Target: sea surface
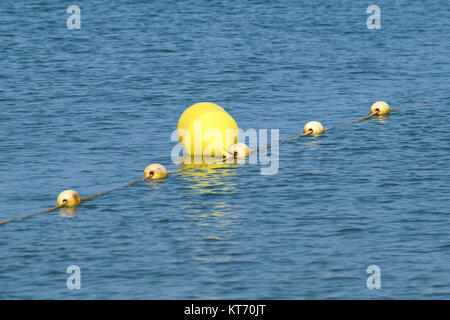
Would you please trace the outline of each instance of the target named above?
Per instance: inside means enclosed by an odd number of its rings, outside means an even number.
[[[170,157],[176,143],[170,140],[182,111],[196,102],[211,101],[225,108],[243,130],[278,129],[280,140],[300,134],[306,121],[316,120],[333,129],[320,136],[293,140],[279,146],[279,171],[274,175],[260,175],[264,164],[198,165],[156,182],[143,182],[112,192],[70,210],[64,209],[0,226],[0,299],[450,299],[450,118],[450,4],[447,0],[362,2],[358,1],[69,1],[3,0],[0,7],[0,221],[51,208],[62,190],[75,189],[84,197],[119,186],[142,177],[145,166],[159,162],[172,171],[179,168]],[[398,109],[385,116],[345,126],[339,125],[368,115],[371,104],[382,99]],[[373,3],[381,8],[381,29],[368,29],[366,8]],[[81,29],[67,29],[67,6],[75,4],[81,8]],[[81,272],[81,289],[67,289],[67,267],[77,265]],[[368,289],[368,266],[379,266],[381,289]]]

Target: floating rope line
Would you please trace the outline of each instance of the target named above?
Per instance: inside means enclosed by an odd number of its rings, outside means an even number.
[[[49,213],[58,209],[65,207],[65,204],[61,204],[43,211],[38,212],[20,217],[9,220],[4,221],[0,222],[0,225],[3,225],[11,222],[20,221],[30,217],[36,216],[45,213]]]
[[[130,182],[124,185],[87,197],[81,198],[77,192],[73,190],[66,190],[61,193],[58,197],[58,205],[48,209],[31,214],[16,218],[0,222],[0,226],[12,222],[19,221],[35,216],[46,213],[49,213],[64,207],[73,207],[78,205],[84,202],[89,201],[102,196],[116,190],[122,189],[133,185],[145,180],[160,179],[164,178],[168,174],[172,174],[180,172],[187,169],[180,169],[172,171],[157,171],[161,170],[162,166],[158,164],[152,164],[146,168],[144,177]]]
[[[148,177],[143,177],[143,178],[136,180],[133,181],[129,183],[119,187],[102,192],[85,198],[81,198],[79,203],[89,201],[96,198],[100,197],[106,194],[118,189],[122,189],[135,184],[142,181],[149,179]]]
[[[312,135],[312,131],[309,131],[305,133],[304,134],[295,136],[290,138],[281,140],[264,146],[255,148],[250,150],[250,153],[257,152],[257,151],[271,148],[276,145],[277,145],[294,140],[307,136]],[[236,153],[235,156],[237,156]]]
[[[78,194],[72,190],[67,190],[62,192],[58,198],[58,205],[48,209],[42,211],[27,215],[17,218],[0,222],[0,226],[12,222],[19,221],[35,216],[46,213],[49,213],[67,206],[71,207],[75,205],[70,205],[70,201],[75,201],[76,205],[80,204],[83,202],[91,200],[102,196],[115,190],[124,188],[130,186],[139,182],[151,178],[145,177],[140,179],[133,181],[125,185],[115,188],[84,198],[80,198]]]
[[[155,163],[146,167],[144,171],[144,177],[130,182],[124,185],[87,197],[83,198],[74,190],[66,190],[60,193],[57,199],[57,205],[48,209],[20,217],[0,222],[1,226],[13,222],[19,221],[42,214],[51,212],[66,207],[74,207],[84,202],[89,201],[102,196],[116,190],[125,188],[146,180],[164,179],[169,174],[175,174],[190,168],[183,168],[167,172],[164,166]],[[211,164],[225,163],[225,161],[231,158],[246,158],[251,153],[263,149],[267,149],[279,144],[302,138],[308,136],[316,136],[334,128],[364,121],[376,116],[382,115],[386,115],[391,111],[398,110],[403,107],[390,108],[387,103],[381,101],[373,104],[371,108],[371,113],[357,120],[325,128],[324,129],[320,122],[314,121],[308,122],[304,127],[304,133],[290,138],[280,140],[274,143],[261,147],[250,150],[247,145],[240,143],[234,144],[228,152],[228,156],[224,156],[219,161],[210,163]],[[436,100],[421,100],[411,105],[412,106],[423,103],[428,103]],[[444,98],[450,95],[450,93],[443,93],[438,99]]]
[[[378,115],[378,111],[374,112],[360,119],[354,121],[354,123],[357,123],[368,119],[374,116]]]

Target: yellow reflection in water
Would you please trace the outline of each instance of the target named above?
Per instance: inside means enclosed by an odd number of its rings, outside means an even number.
[[[377,122],[383,124],[387,122],[389,118],[389,114],[385,114],[387,115],[379,115],[372,118],[373,119]]]
[[[304,145],[308,147],[308,149],[312,151],[317,150],[320,148],[320,144],[322,140],[320,137],[321,136],[313,136],[309,137],[306,137],[307,140],[305,140]]]
[[[165,186],[166,184],[164,179],[159,179],[161,180],[154,180],[156,181],[149,180],[145,180],[143,181],[147,186],[151,186],[153,191],[161,188]]]
[[[208,158],[204,159],[188,156],[181,159],[180,167],[183,171],[179,173],[184,180],[188,181],[190,189],[196,193],[202,194],[206,193],[231,192],[235,189],[236,184],[233,180],[232,177],[236,175],[237,164],[242,163],[242,161],[232,159],[232,164],[224,163],[222,159],[212,158]]]
[[[75,215],[78,211],[79,210],[75,207],[62,207],[64,208],[60,208],[58,212],[59,215],[64,218],[71,218],[75,217]]]
[[[193,260],[213,262],[217,257],[211,254],[206,248],[213,248],[220,242],[225,241],[229,243],[233,238],[233,230],[232,225],[239,223],[239,217],[234,210],[233,206],[225,199],[236,192],[237,184],[237,179],[234,179],[238,173],[238,164],[243,162],[234,160],[232,164],[223,163],[223,159],[216,159],[216,163],[211,163],[212,158],[205,161],[200,161],[197,157],[196,164],[190,156],[181,159],[180,168],[183,169],[179,174],[187,183],[188,190],[184,189],[184,195],[187,199],[180,208],[184,215],[190,218],[194,223],[194,227],[188,230],[193,239],[202,241],[202,245],[199,245],[196,249],[196,255]],[[225,259],[222,255],[219,259]]]

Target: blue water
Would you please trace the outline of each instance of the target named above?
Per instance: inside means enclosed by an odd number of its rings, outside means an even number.
[[[210,101],[223,106],[243,129],[280,129],[280,138],[295,136],[310,119],[332,126],[366,116],[373,101],[384,100],[401,109],[385,117],[333,129],[321,136],[295,140],[280,146],[280,167],[277,175],[261,176],[261,165],[198,166],[154,183],[144,182],[113,192],[78,207],[75,212],[59,211],[0,226],[0,299],[266,299],[450,299],[450,192],[449,98],[441,95],[450,92],[450,6],[448,1],[381,1],[373,2],[327,1],[85,1],[3,0],[0,10],[0,221],[54,207],[59,191],[73,188],[86,197],[141,177],[147,164],[160,162],[170,170],[178,169],[169,156],[175,144],[169,139],[183,110],[195,102]],[[81,30],[66,29],[67,7],[73,3],[81,7]],[[365,27],[370,3],[381,7],[381,30],[370,30]],[[367,266],[376,264],[381,270],[381,290],[366,288]],[[81,270],[81,290],[67,290],[67,266],[78,265]],[[412,105],[422,99],[433,102]]]

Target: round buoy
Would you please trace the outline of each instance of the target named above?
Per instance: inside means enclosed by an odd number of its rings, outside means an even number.
[[[323,134],[324,129],[321,123],[317,121],[309,121],[304,127],[304,134],[320,135],[322,132]]]
[[[228,150],[228,152],[236,158],[246,158],[248,157],[250,153],[250,149],[249,148],[246,144],[242,143],[235,143],[237,144],[233,144]]]
[[[238,142],[239,129],[234,119],[221,107],[213,103],[206,102],[202,102],[193,105],[185,110],[179,119],[177,129],[178,136],[183,148],[189,155],[203,156],[221,156],[226,155],[226,151],[234,144]]]
[[[77,191],[71,190],[65,190],[58,195],[57,201],[58,205],[63,205],[63,204],[68,207],[72,207],[76,206],[81,203],[81,198]]]
[[[154,179],[162,179],[166,177],[167,175],[167,171],[164,166],[163,166],[160,164],[152,164],[148,166],[147,166],[144,171],[144,176],[145,178]]]
[[[370,110],[372,112],[370,113],[375,113],[379,115],[389,114],[390,108],[388,104],[386,102],[382,101],[378,101],[373,104]]]

